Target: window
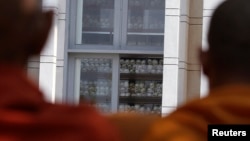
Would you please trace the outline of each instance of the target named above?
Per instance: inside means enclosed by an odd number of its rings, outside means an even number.
[[[154,50],[163,51],[164,41],[164,22],[165,0],[77,0],[71,2],[70,37],[70,49],[97,49],[101,50],[105,49],[120,50]]]

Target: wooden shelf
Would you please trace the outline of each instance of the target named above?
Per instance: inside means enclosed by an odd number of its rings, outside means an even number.
[[[144,35],[151,34],[157,34],[162,35],[160,34],[164,35],[164,29],[128,29],[127,33],[128,31],[128,34],[136,34],[134,33],[141,34],[146,34]]]
[[[147,81],[155,80],[162,81],[163,77],[163,74],[159,74],[145,73],[141,74],[137,73],[121,73],[120,75],[120,79],[123,80],[149,80]]]
[[[86,95],[88,96],[84,95],[80,95],[80,101],[89,101],[97,103],[111,103],[111,96],[98,96],[96,95],[92,96]]]
[[[154,97],[150,96],[152,97],[146,96],[148,97],[136,96],[120,96],[119,98],[119,102],[122,103],[138,104],[161,104],[162,102],[162,97],[156,96]]]
[[[81,78],[83,78],[85,80],[91,80],[93,81],[99,79],[107,79],[111,80],[112,78],[112,73],[110,72],[111,73],[107,72],[103,72],[91,71],[85,71],[87,72],[83,71],[81,73]]]

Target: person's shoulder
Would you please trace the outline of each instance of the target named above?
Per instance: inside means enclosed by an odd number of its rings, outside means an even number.
[[[62,104],[49,104],[44,111],[45,113],[55,115],[55,116],[59,115],[63,115],[64,117],[73,118],[81,118],[83,115],[86,118],[93,115],[94,116],[101,116],[101,115],[97,110],[97,109],[92,106],[91,106],[87,104],[76,105]]]
[[[217,104],[216,98],[215,98],[211,96],[207,96],[203,98],[197,98],[185,103],[184,104],[177,107],[177,109],[172,112],[165,117],[170,118],[176,120],[183,120],[187,119],[192,120],[197,120],[198,118],[203,119],[201,118],[206,118],[210,117],[210,116],[212,112],[213,107],[217,105],[216,102]]]
[[[41,113],[38,121],[41,123],[47,124],[49,128],[50,127],[59,127],[63,129],[64,130],[71,133],[72,132],[68,130],[72,130],[78,134],[83,136],[82,138],[86,137],[85,138],[90,140],[103,141],[118,141],[119,137],[117,132],[115,128],[109,121],[105,116],[100,113],[99,113],[97,109],[87,104],[76,105],[58,104],[48,104],[44,109],[42,113]]]
[[[201,141],[205,140],[206,132],[206,122],[205,122],[203,117],[209,117],[207,112],[206,110],[210,107],[204,106],[207,100],[207,98],[203,98],[205,99],[199,99],[193,100],[187,103],[182,105],[172,112],[169,113],[164,116],[160,119],[154,122],[154,123],[148,132],[143,141],[160,140],[166,140],[170,141],[175,140],[184,140]]]

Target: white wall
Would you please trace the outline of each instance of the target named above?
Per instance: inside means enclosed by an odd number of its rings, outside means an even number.
[[[178,99],[178,105],[182,105],[186,101],[187,97],[187,81],[188,59],[188,42],[189,38],[188,36],[189,32],[190,12],[189,14],[190,6],[190,0],[181,0],[180,11],[180,20],[179,43],[179,62],[178,67],[179,65],[178,76]]]
[[[198,51],[202,43],[202,24],[203,2],[202,0],[167,0],[166,3],[165,32],[164,55],[164,62],[163,85],[163,91],[162,110],[163,116],[166,115],[174,110],[179,106],[186,103],[186,102],[195,98],[199,98],[200,94],[200,71],[201,73],[200,63],[198,57]]]
[[[164,63],[163,82],[163,86],[162,107],[162,114],[165,115],[175,110],[178,104],[178,72],[179,68],[178,63],[179,65],[179,47],[180,15],[180,4],[181,4],[180,0],[169,0],[164,3],[166,3],[165,8],[166,6],[165,13],[165,26],[164,47]]]
[[[66,6],[67,0],[43,0],[43,9],[46,10],[53,10],[54,12],[54,23],[51,32],[44,50],[43,51],[40,56],[40,58],[36,58],[31,60],[29,64],[29,68],[28,71],[31,77],[35,78],[39,83],[40,88],[45,95],[46,100],[50,102],[55,103],[55,102],[59,103],[63,102],[63,96],[64,68],[64,60],[65,60],[64,56],[65,56],[64,52],[65,46],[67,43],[66,39],[65,41],[66,29],[66,11],[67,13]],[[39,62],[39,64],[36,63]]]
[[[48,102],[55,102],[55,95],[56,75],[56,66],[57,50],[57,46],[58,40],[57,42],[58,36],[58,0],[43,0],[43,9],[46,10],[53,10],[54,12],[54,20],[49,37],[45,46],[45,47],[40,56],[40,63],[39,82],[39,86],[41,90],[45,95],[45,97]]]
[[[202,24],[203,2],[202,0],[190,0],[190,13],[189,28],[189,32],[188,37],[189,35],[188,50],[188,74],[187,81],[188,79],[187,92],[187,101],[189,101],[199,97],[200,93],[200,76],[201,68],[199,59],[198,54],[198,52],[201,46],[202,42]]]
[[[58,8],[59,8],[58,17],[58,40],[57,53],[56,70],[56,81],[55,98],[55,102],[59,103],[63,102],[63,94],[64,71],[64,67],[65,53],[64,51],[67,44],[66,37],[66,22],[67,4],[67,0],[60,0]]]

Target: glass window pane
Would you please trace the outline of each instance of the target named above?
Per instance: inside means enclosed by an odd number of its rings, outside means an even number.
[[[76,44],[92,44],[94,45],[98,44],[103,45],[112,45],[113,43],[113,37],[114,31],[113,27],[114,21],[114,0],[78,0],[78,4],[77,21],[77,29],[76,33],[77,35]]]
[[[128,11],[127,32],[127,46],[138,46],[163,47],[164,37],[164,21],[165,17],[164,13],[165,9],[165,0],[128,0]]]
[[[80,102],[88,101],[94,105],[103,112],[106,113],[110,112],[111,108],[111,102],[112,82],[112,72],[111,74],[112,66],[112,59],[98,58],[83,58],[81,60],[80,89]]]
[[[120,73],[119,96],[119,101],[118,112],[129,112],[148,113],[161,114],[162,93],[163,65],[163,58],[159,56],[160,57],[138,57],[140,56],[132,57],[120,57]]]

